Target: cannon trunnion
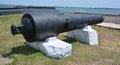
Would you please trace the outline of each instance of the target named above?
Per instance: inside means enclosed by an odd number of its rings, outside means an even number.
[[[18,34],[23,34],[24,37],[26,41],[32,42],[35,41],[42,41],[46,39],[47,37],[56,36],[60,33],[63,32],[65,32],[79,28],[82,28],[87,25],[92,25],[103,22],[103,16],[99,15],[90,15],[82,14],[84,15],[79,14],[75,14],[65,13],[60,12],[54,9],[40,9],[38,10],[31,10],[26,12],[23,16],[21,22],[21,24],[17,25],[12,25],[11,27],[11,31],[13,35]]]

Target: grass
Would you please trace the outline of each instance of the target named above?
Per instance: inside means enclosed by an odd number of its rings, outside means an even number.
[[[22,36],[23,35],[18,35],[14,36],[11,34],[10,27],[13,23],[20,23],[20,20],[22,16],[21,14],[17,14],[19,15],[14,15],[0,16],[0,57],[8,57],[15,60],[11,63],[5,65],[120,65],[120,40],[118,39],[111,40],[107,40],[103,38],[99,38],[100,43],[99,46],[90,46],[86,44],[84,44],[73,39],[69,39],[66,37],[66,33],[61,33],[58,37],[58,38],[63,40],[72,44],[73,49],[72,51],[72,55],[69,57],[62,59],[53,59],[46,56],[44,54],[39,51],[29,47],[30,46],[26,46],[24,43],[25,40],[24,39]],[[101,27],[93,26],[93,28],[100,32],[110,35],[114,36],[118,36],[120,39],[120,31],[117,30],[109,29]]]

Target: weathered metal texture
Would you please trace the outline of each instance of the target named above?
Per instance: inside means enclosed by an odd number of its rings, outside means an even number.
[[[54,9],[41,9],[37,10],[27,11],[23,17],[20,25],[19,26],[13,25],[11,27],[12,34],[18,34],[22,33],[25,39],[30,42],[35,41],[41,41],[47,38],[47,37],[56,36],[59,34],[59,33],[68,31],[73,30],[75,29],[84,27],[86,25],[93,25],[99,23],[101,23],[103,21],[103,17],[99,15],[88,15],[72,14],[65,14],[58,11]]]

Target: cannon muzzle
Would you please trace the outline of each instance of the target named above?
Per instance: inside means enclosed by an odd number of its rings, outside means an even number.
[[[89,15],[83,14],[85,15],[77,14],[70,14],[62,13],[54,9],[42,9],[38,10],[34,10],[26,12],[23,16],[21,22],[21,24],[17,25],[12,25],[11,27],[11,31],[13,35],[18,34],[23,34],[24,37],[26,41],[32,42],[35,41],[42,41],[46,39],[47,37],[56,36],[60,33],[63,32],[65,32],[79,28],[82,28],[87,25],[92,25],[103,22],[103,16],[99,15]]]

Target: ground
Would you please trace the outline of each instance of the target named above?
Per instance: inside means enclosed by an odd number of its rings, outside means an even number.
[[[73,49],[72,51],[72,55],[69,57],[62,59],[53,59],[46,56],[42,53],[41,52],[30,47],[25,45],[24,42],[25,41],[22,35],[17,35],[13,36],[11,33],[10,28],[11,25],[15,23],[20,23],[20,20],[22,15],[18,14],[20,15],[14,15],[0,16],[0,64],[3,65],[120,65],[120,30],[109,29],[107,28],[95,26],[92,26],[94,29],[98,31],[99,39],[99,45],[97,46],[90,46],[84,43],[79,42],[74,39],[70,39],[66,37],[66,33],[62,33],[57,37],[60,39],[67,42],[72,44]]]

